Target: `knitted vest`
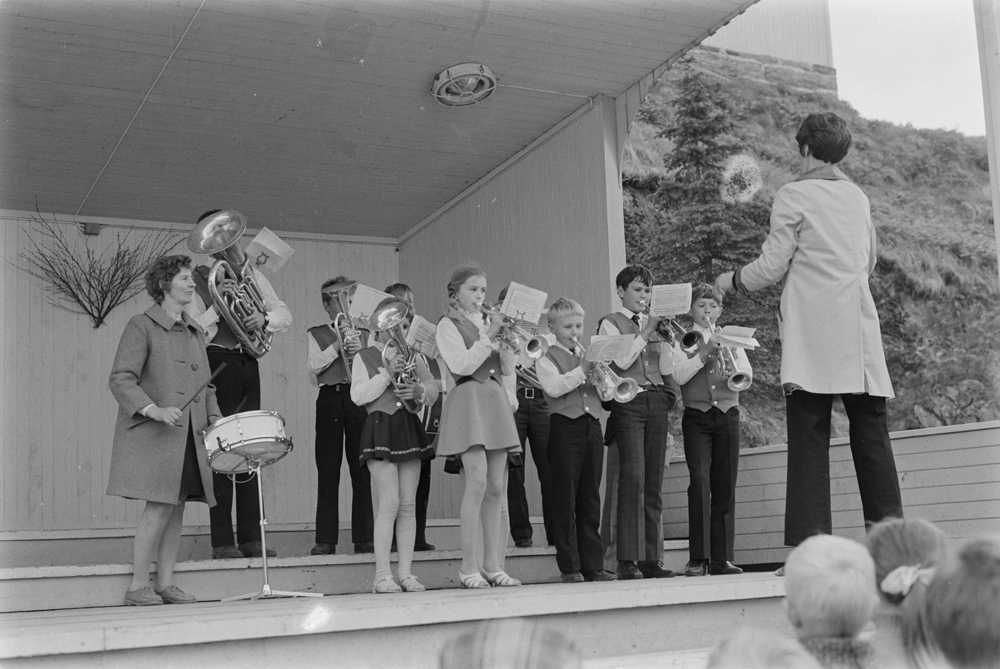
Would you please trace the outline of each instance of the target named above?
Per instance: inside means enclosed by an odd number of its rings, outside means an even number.
[[[347,382],[347,377],[344,357],[342,354],[316,376],[321,385],[331,386]],[[336,336],[331,325],[325,324],[308,329],[308,331],[314,338],[319,346],[320,350],[325,350],[337,341]]]
[[[616,363],[611,363],[611,368],[620,376],[634,379],[640,386],[648,384],[661,385],[664,381],[659,371],[659,352],[657,348],[647,345],[629,368],[623,371]],[[625,315],[619,312],[614,312],[600,320],[609,320],[618,329],[621,334],[632,334],[639,336],[641,331],[638,325]]]
[[[739,404],[739,393],[729,389],[727,379],[721,375],[719,361],[715,355],[708,359],[703,367],[686,383],[680,388],[685,408],[693,408],[705,412],[714,406],[724,412]]]
[[[394,387],[391,383],[378,398],[364,406],[369,414],[379,411],[392,415],[402,407],[402,402],[394,395]],[[364,363],[370,378],[378,376],[382,365],[382,351],[374,346],[360,350],[357,355]]]
[[[559,414],[572,419],[578,418],[586,413],[596,418],[600,418],[600,399],[593,385],[588,381],[560,397],[553,397],[546,394],[547,403],[551,414]],[[576,355],[559,346],[550,346],[546,355],[555,365],[560,374],[566,374],[579,366],[580,360]]]
[[[461,383],[465,379],[472,378],[479,382],[483,383],[492,378],[502,385],[502,374],[500,357],[498,351],[493,351],[486,359],[471,375],[464,377],[455,377],[456,384]],[[456,326],[463,339],[467,349],[472,347],[480,337],[480,332],[476,325],[463,316],[452,316],[447,316]]]

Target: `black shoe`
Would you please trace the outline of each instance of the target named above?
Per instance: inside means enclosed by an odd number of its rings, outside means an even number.
[[[689,577],[707,576],[709,572],[709,562],[706,560],[690,560],[687,564],[684,571],[684,576]]]
[[[581,572],[584,579],[589,582],[602,582],[619,580],[618,575],[612,572],[603,569],[601,570],[585,571]]]
[[[244,556],[242,552],[235,546],[229,546],[213,547],[212,552],[212,559],[230,559],[243,558]]]
[[[532,548],[533,543],[531,538],[526,538],[522,539],[515,539],[515,546],[519,548]]]
[[[574,571],[570,572],[561,572],[561,581],[564,583],[580,583],[585,581],[584,576],[578,571]]]
[[[662,562],[650,560],[638,562],[638,568],[644,578],[668,578],[676,576],[675,572],[663,568]]]
[[[629,580],[642,579],[644,576],[634,562],[626,561],[619,561],[617,569],[617,575],[620,580]]]
[[[373,542],[369,541],[370,542],[360,542],[354,544],[354,553],[359,554],[374,553],[374,546]]]
[[[336,545],[327,543],[317,543],[310,551],[311,555],[331,555],[336,553]]]
[[[237,547],[244,557],[262,557],[262,542],[257,541],[241,544]],[[267,557],[276,557],[276,551],[269,548],[267,551]]]
[[[734,575],[743,573],[742,569],[736,566],[731,561],[725,560],[727,561],[711,561],[710,566],[710,573],[713,575]]]
[[[432,551],[436,550],[435,546],[425,541],[420,542],[415,542],[414,547],[414,551]]]

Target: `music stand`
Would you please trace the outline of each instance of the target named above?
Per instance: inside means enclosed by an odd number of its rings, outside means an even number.
[[[265,527],[267,523],[264,508],[264,499],[262,481],[260,470],[261,466],[260,458],[252,456],[244,456],[248,466],[248,471],[256,477],[258,489],[263,571],[263,586],[261,591],[222,599],[222,602],[245,600],[254,600],[266,598],[291,597],[323,597],[323,593],[311,593],[305,592],[272,590],[268,582],[267,563],[267,552]]]

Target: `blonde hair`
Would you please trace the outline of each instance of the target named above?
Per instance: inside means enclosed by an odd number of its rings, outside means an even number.
[[[819,628],[827,631],[829,636],[855,637],[871,619],[878,601],[875,583],[875,567],[871,556],[863,545],[847,538],[823,534],[809,537],[790,553],[785,564],[785,587],[789,618],[799,631]]]
[[[547,319],[549,323],[554,323],[558,319],[567,316],[585,316],[585,311],[579,303],[572,299],[564,297],[558,297],[550,306],[547,313]]]

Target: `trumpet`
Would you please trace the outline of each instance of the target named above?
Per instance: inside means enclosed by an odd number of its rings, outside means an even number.
[[[362,334],[360,330],[347,314],[349,309],[349,295],[357,286],[357,281],[346,281],[329,286],[322,292],[334,302],[338,309],[338,313],[334,320],[333,327],[334,333],[338,342],[345,366],[346,378],[349,384],[352,380],[352,367],[354,355],[344,345],[346,340],[353,340],[362,343]]]
[[[696,352],[701,348],[702,340],[700,333],[694,330],[686,330],[673,318],[668,317],[660,320],[649,340],[650,343],[661,342],[678,342],[681,349],[684,353],[689,354]]]
[[[613,400],[625,404],[635,398],[639,390],[638,382],[631,378],[622,378],[611,369],[607,362],[596,362],[587,377],[589,382],[594,386],[601,400],[607,402]],[[579,343],[578,339],[574,336],[575,347],[579,348],[582,355],[585,350]]]
[[[732,347],[721,346],[719,352],[720,374],[726,378],[729,389],[736,392],[746,391],[752,384],[752,370],[741,366]],[[717,330],[711,319],[706,319],[708,323],[708,328],[712,335],[716,336]]]
[[[496,337],[497,341],[505,348],[519,355],[523,354],[528,360],[535,361],[545,356],[549,346],[547,339],[541,335],[532,335],[515,320],[501,313],[498,307],[488,309],[481,307],[481,312],[491,320],[498,318],[502,320],[502,325]]]
[[[396,298],[385,299],[376,309],[369,320],[372,332],[388,332],[389,338],[382,351],[383,366],[388,369],[391,361],[400,356],[403,360],[403,371],[390,374],[393,387],[398,389],[401,385],[412,385],[419,382],[416,365],[416,351],[406,343],[406,337],[403,331],[403,323],[410,309],[403,300]],[[420,413],[423,403],[414,399],[399,399],[405,409],[414,414]]]

